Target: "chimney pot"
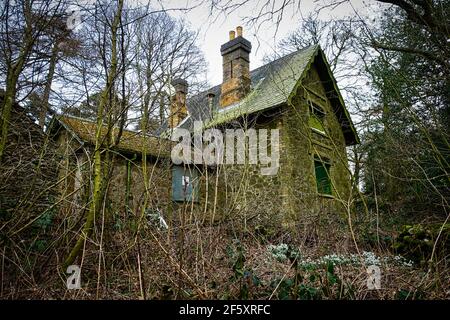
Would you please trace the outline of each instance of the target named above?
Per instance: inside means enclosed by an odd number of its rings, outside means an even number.
[[[237,35],[238,37],[242,37],[243,35],[243,30],[242,26],[238,26],[236,29]]]
[[[233,30],[229,32],[229,40],[231,40],[235,39],[235,30],[234,32]]]
[[[188,88],[188,83],[186,80],[179,78],[173,79],[171,83],[174,88],[176,93],[180,92],[186,94],[187,94]]]

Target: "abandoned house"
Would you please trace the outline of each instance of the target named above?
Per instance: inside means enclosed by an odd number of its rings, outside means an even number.
[[[308,47],[280,58],[251,71],[250,66],[251,43],[243,37],[242,28],[238,27],[236,32],[231,30],[229,41],[221,46],[220,51],[223,58],[223,83],[188,99],[188,82],[179,79],[174,81],[175,95],[171,98],[170,115],[164,128],[154,135],[144,135],[131,131],[125,130],[120,141],[115,147],[112,178],[108,187],[111,208],[119,213],[141,211],[145,192],[142,171],[142,154],[145,148],[150,176],[148,190],[152,200],[147,205],[152,210],[157,210],[170,222],[180,209],[187,206],[212,221],[223,219],[238,219],[246,223],[280,223],[288,226],[315,214],[329,214],[338,216],[347,213],[351,187],[350,174],[345,147],[358,143],[358,137],[324,54],[319,46]],[[201,120],[206,128],[215,128],[223,130],[231,128],[279,129],[279,169],[276,175],[260,175],[259,165],[174,165],[170,157],[170,150],[174,143],[169,140],[172,128],[185,128],[191,130],[196,120]],[[61,176],[66,178],[65,195],[70,203],[81,203],[79,211],[86,202],[79,198],[89,197],[89,173],[96,125],[92,121],[66,116],[55,116],[51,129],[64,157],[60,166]]]

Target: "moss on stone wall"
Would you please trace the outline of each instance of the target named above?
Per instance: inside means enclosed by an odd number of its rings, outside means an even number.
[[[298,228],[310,224],[317,224],[318,220],[328,228],[331,222],[345,221],[346,211],[339,200],[348,201],[350,182],[344,137],[338,120],[332,109],[319,77],[315,69],[311,68],[296,95],[284,106],[270,116],[260,114],[257,119],[245,119],[244,123],[250,123],[252,128],[280,129],[280,167],[277,176],[262,176],[258,165],[224,165],[220,167],[219,186],[219,199],[214,218],[232,219],[247,227],[249,223],[255,226],[262,225],[281,224]],[[319,195],[317,191],[314,164],[314,156],[325,159],[331,164],[330,174],[333,188],[333,197]],[[325,134],[320,134],[311,130],[309,123],[309,115],[308,98],[321,105],[326,114],[324,118]],[[213,169],[209,176],[209,193],[208,206],[212,206],[215,184],[215,173]]]
[[[201,169],[203,173],[200,179],[200,198],[198,203],[174,203],[171,199],[171,165],[169,157],[162,161],[149,160],[147,164],[150,177],[149,195],[150,199],[148,207],[160,209],[167,220],[177,224],[182,216],[184,222],[189,223],[195,220],[205,223],[214,223],[225,220],[240,224],[246,227],[269,227],[273,225],[307,229],[307,226],[316,226],[321,223],[330,228],[330,222],[345,221],[346,209],[341,202],[348,202],[350,183],[344,136],[339,122],[334,112],[315,67],[311,67],[298,90],[284,106],[247,117],[242,121],[228,124],[227,128],[234,126],[241,129],[251,128],[260,129],[279,129],[280,137],[280,166],[275,176],[265,176],[261,174],[260,165],[247,164],[223,165]],[[130,163],[130,156],[117,155],[114,160],[114,169],[108,190],[111,209],[124,218],[128,210],[135,212],[141,212],[145,191],[141,163],[139,156]],[[332,196],[318,195],[314,163],[315,158],[326,160],[330,165],[330,175],[332,183]],[[323,120],[324,134],[311,129],[309,122],[310,111],[309,100],[320,106],[324,112]],[[127,171],[131,164],[131,175]]]

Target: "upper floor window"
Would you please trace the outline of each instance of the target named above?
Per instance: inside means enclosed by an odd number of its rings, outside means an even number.
[[[321,107],[317,104],[311,101],[309,101],[309,109],[310,113],[309,118],[309,126],[313,129],[323,134],[325,134],[325,130],[324,123],[325,113],[322,107]]]

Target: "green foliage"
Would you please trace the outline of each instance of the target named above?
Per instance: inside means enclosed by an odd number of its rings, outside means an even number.
[[[45,211],[33,222],[31,230],[31,234],[35,237],[30,246],[31,250],[36,252],[43,253],[48,247],[51,241],[49,241],[50,235],[50,231],[54,223],[54,218],[57,213],[57,207],[53,206],[49,206],[51,207]],[[54,202],[54,199],[49,199],[50,204]]]
[[[385,9],[372,42],[376,42],[383,47],[370,63],[367,70],[372,78],[373,88],[378,94],[379,100],[366,115],[368,129],[364,135],[361,151],[366,155],[364,181],[365,191],[369,198],[369,208],[373,208],[377,205],[379,212],[400,215],[405,219],[401,223],[415,223],[432,214],[439,218],[445,217],[448,206],[443,199],[449,199],[450,182],[449,177],[450,150],[448,143],[450,124],[448,120],[450,95],[450,75],[448,67],[442,61],[449,59],[447,40],[448,36],[419,23],[411,22],[403,10],[394,7]],[[430,14],[448,17],[448,0],[445,5],[433,6]],[[405,48],[405,50],[395,50],[391,48]]]
[[[32,250],[43,253],[47,248],[48,246],[48,241],[44,239],[37,239],[37,240],[33,242],[32,246]]]
[[[119,231],[123,229],[124,227],[124,222],[123,224],[121,217],[120,219],[119,215],[115,214],[114,216],[115,220],[114,218],[114,224],[113,226],[114,230]]]
[[[294,273],[293,277],[286,277],[282,279],[276,279],[272,281],[270,287],[277,292],[277,297],[282,300],[291,299],[309,300],[350,298],[354,296],[353,289],[350,285],[345,284],[336,273],[335,266],[337,264],[347,262],[337,256],[331,255],[317,261],[308,260],[303,261],[298,250],[287,244],[280,244],[279,246],[271,245],[267,248],[271,254],[277,261],[282,262],[289,261]],[[349,262],[353,261],[349,258]]]
[[[434,244],[440,231],[441,225],[434,225],[426,226],[419,224],[414,225],[407,225],[403,226],[402,231],[396,239],[393,248],[399,253],[418,263],[425,264],[430,259]],[[437,253],[442,253],[447,254],[450,247],[450,225],[448,224],[443,227],[437,248]]]
[[[291,263],[297,263],[300,258],[300,254],[298,250],[289,245],[283,243],[277,246],[273,245],[269,245],[268,249],[269,251],[276,260],[280,262],[283,262],[287,260],[291,261]]]
[[[55,214],[53,210],[46,210],[33,224],[33,226],[41,231],[43,231],[45,232],[52,224],[54,214]]]
[[[392,234],[385,231],[388,230],[392,230],[395,225],[392,221],[389,221],[388,217],[383,217],[383,225],[377,225],[376,220],[375,216],[372,220],[366,219],[358,221],[356,230],[357,230],[358,241],[362,244],[367,248],[384,248],[386,249],[391,248],[394,240]]]
[[[336,273],[334,265],[331,261],[318,267],[316,265],[310,264],[301,264],[299,268],[295,268],[295,276],[290,278],[276,279],[271,282],[271,287],[273,290],[277,289],[277,297],[282,300],[292,299],[307,300],[336,299],[349,299],[354,298],[354,290],[352,286],[344,283]]]
[[[245,260],[244,250],[239,240],[235,240],[232,245],[227,246],[227,254],[231,262],[232,266],[233,274],[230,280],[235,283],[239,283],[239,290],[238,299],[247,299],[251,298],[254,293],[251,292],[252,289],[261,286],[261,281],[254,273],[252,269],[245,266]]]
[[[254,229],[254,234],[260,239],[262,243],[266,243],[266,242],[271,240],[271,239],[275,238],[276,235],[278,230],[275,226],[267,225],[256,225]]]

